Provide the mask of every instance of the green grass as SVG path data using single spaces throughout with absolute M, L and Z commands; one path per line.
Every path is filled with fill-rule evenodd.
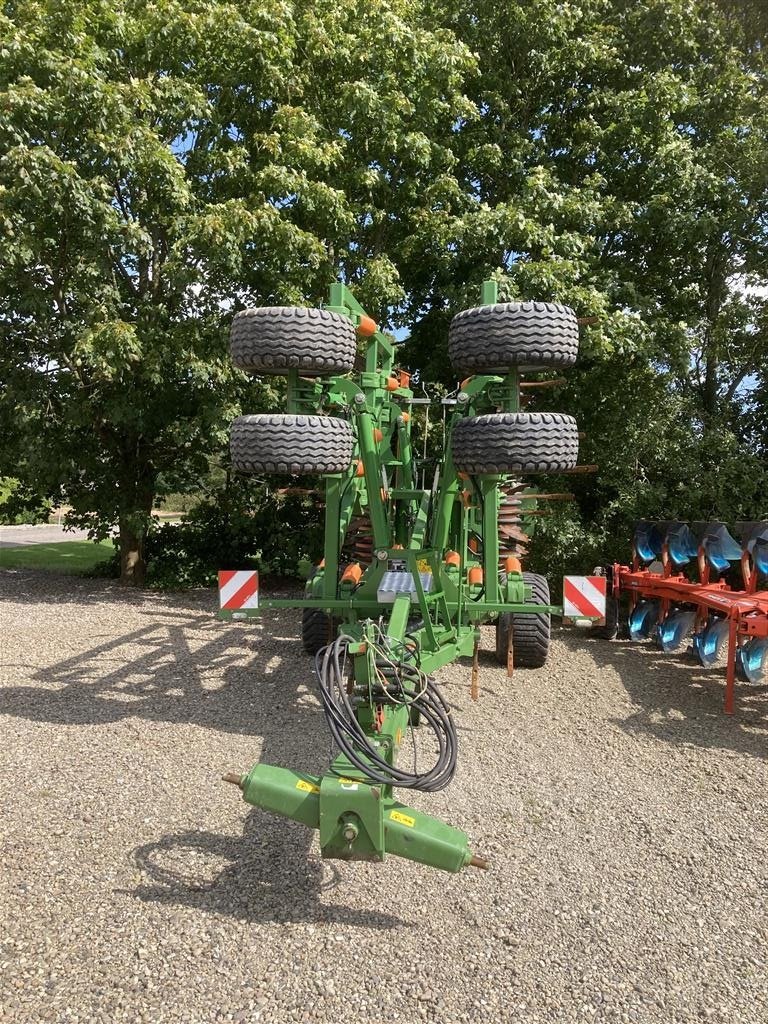
M 97 543 L 86 541 L 74 541 L 45 544 L 32 544 L 24 546 L 3 548 L 0 552 L 0 569 L 40 569 L 58 573 L 81 573 L 93 569 L 96 565 L 110 557 L 114 550 L 112 542 L 108 540 Z

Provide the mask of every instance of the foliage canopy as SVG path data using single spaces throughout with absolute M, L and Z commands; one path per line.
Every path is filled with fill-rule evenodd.
M 412 328 L 403 356 L 430 379 L 451 383 L 444 347 L 446 326 L 455 311 L 475 302 L 480 280 L 494 271 L 506 296 L 563 300 L 593 322 L 582 332 L 583 361 L 564 389 L 537 401 L 577 413 L 587 434 L 582 461 L 600 463 L 600 474 L 578 483 L 578 504 L 555 515 L 542 535 L 550 550 L 567 547 L 574 563 L 601 559 L 636 516 L 751 518 L 768 513 L 768 179 L 768 79 L 761 5 L 710 0 L 512 0 L 503 6 L 483 0 L 229 0 L 119 0 L 10 0 L 0 13 L 0 430 L 0 471 L 71 507 L 100 536 L 119 525 L 123 577 L 141 583 L 151 507 L 164 493 L 192 488 L 224 450 L 229 420 L 241 405 L 248 411 L 279 401 L 279 385 L 247 383 L 227 365 L 226 330 L 233 311 L 245 304 L 316 304 L 338 275 L 353 285 L 361 302 L 389 328 Z

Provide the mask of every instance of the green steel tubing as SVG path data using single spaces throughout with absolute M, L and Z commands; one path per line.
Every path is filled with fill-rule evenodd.
M 453 462 L 449 431 L 434 492 L 415 487 L 412 441 L 413 393 L 400 375 L 393 382 L 396 347 L 371 321 L 346 284 L 333 284 L 328 309 L 349 317 L 366 346 L 364 372 L 311 381 L 288 373 L 288 404 L 290 412 L 311 413 L 326 410 L 353 423 L 356 441 L 355 463 L 346 474 L 328 475 L 325 485 L 324 567 L 308 587 L 309 596 L 302 600 L 262 599 L 259 609 L 220 612 L 222 619 L 249 618 L 269 608 L 319 608 L 344 620 L 340 631 L 349 638 L 346 649 L 351 665 L 350 693 L 355 696 L 355 718 L 366 735 L 368 755 L 348 753 L 373 770 L 379 757 L 393 767 L 412 720 L 408 701 L 375 700 L 382 692 L 374 657 L 383 631 L 393 659 L 406 643 L 413 646 L 420 672 L 429 674 L 460 657 L 471 656 L 479 636 L 479 625 L 502 613 L 562 613 L 560 606 L 532 604 L 521 574 L 511 573 L 500 583 L 498 521 L 503 476 L 482 475 L 470 480 L 460 478 Z M 471 854 L 465 833 L 395 799 L 392 784 L 377 784 L 341 753 L 322 777 L 256 763 L 247 774 L 224 777 L 239 786 L 246 802 L 319 830 L 322 855 L 351 860 L 381 860 L 389 853 L 449 871 L 486 863 Z M 519 409 L 519 377 L 514 368 L 504 375 L 478 374 L 462 382 L 453 417 Z M 372 528 L 373 556 L 360 579 L 340 579 L 340 553 L 353 518 L 367 516 Z M 382 604 L 377 594 L 392 561 L 405 564 L 411 592 L 400 593 L 391 604 Z M 482 285 L 481 303 L 498 302 L 498 282 L 491 280 Z M 482 584 L 468 581 L 473 568 L 483 569 Z M 424 588 L 420 572 L 431 572 L 431 589 Z M 401 686 L 412 686 L 415 676 L 403 672 Z

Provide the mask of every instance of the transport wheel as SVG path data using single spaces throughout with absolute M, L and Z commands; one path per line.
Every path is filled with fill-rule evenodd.
M 470 475 L 545 472 L 560 472 L 576 465 L 578 456 L 578 433 L 575 419 L 569 415 L 554 413 L 499 413 L 459 419 L 454 425 L 452 433 L 453 459 L 457 469 Z
M 558 303 L 542 302 L 510 302 L 471 308 L 458 313 L 451 322 L 448 341 L 449 355 L 453 367 L 461 373 L 492 372 L 505 372 L 510 366 L 529 370 L 550 367 L 566 367 L 575 363 L 578 352 L 578 323 L 573 309 Z
M 606 605 L 605 624 L 602 626 L 597 625 L 590 627 L 589 632 L 590 636 L 597 639 L 614 640 L 617 638 L 619 631 L 619 605 L 617 599 L 609 595 L 606 598 Z
M 294 369 L 304 376 L 319 376 L 348 373 L 353 369 L 356 352 L 356 336 L 352 321 L 345 316 L 327 310 L 299 307 L 258 307 L 241 311 L 235 315 L 230 332 L 230 351 L 234 366 L 246 372 L 258 374 L 284 374 Z
M 496 660 L 506 666 L 510 629 L 513 637 L 513 658 L 515 667 L 530 668 L 539 668 L 544 666 L 548 656 L 550 642 L 551 622 L 550 613 L 503 613 L 498 616 L 496 624 Z M 524 583 L 532 588 L 531 604 L 549 605 L 550 599 L 548 582 L 545 577 L 533 573 L 523 572 Z
M 338 418 L 318 415 L 261 414 L 241 416 L 232 421 L 230 437 L 230 449 L 233 468 L 239 472 L 249 474 L 269 473 L 286 474 L 330 474 L 345 472 L 351 464 L 355 439 L 352 426 L 346 421 Z

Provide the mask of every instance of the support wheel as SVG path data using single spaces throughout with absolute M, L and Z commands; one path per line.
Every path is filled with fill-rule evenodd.
M 542 302 L 510 302 L 472 308 L 461 312 L 454 317 L 449 328 L 449 354 L 453 367 L 461 373 L 505 373 L 511 366 L 523 369 L 557 368 L 570 366 L 576 361 L 578 350 L 578 323 L 573 309 L 558 303 Z
M 232 323 L 230 335 L 230 351 L 234 366 L 246 372 L 257 374 L 283 374 L 296 369 L 301 376 L 319 376 L 349 373 L 353 369 L 356 352 L 356 334 L 351 320 L 340 314 L 316 308 L 290 307 L 258 307 L 244 310 L 236 314 Z
M 551 627 L 551 618 L 548 612 L 540 613 L 503 613 L 499 615 L 496 624 L 496 660 L 506 666 L 510 629 L 513 637 L 513 657 L 515 667 L 528 668 L 541 668 L 546 662 L 549 651 Z M 533 573 L 523 572 L 524 583 L 532 589 L 530 603 L 549 606 L 550 598 L 548 582 L 545 577 Z
M 453 460 L 457 469 L 470 475 L 518 473 L 561 472 L 575 466 L 578 458 L 578 432 L 575 419 L 568 415 L 553 413 L 500 413 L 464 418 L 455 422 L 452 433 Z
M 355 439 L 352 426 L 346 421 L 333 417 L 313 415 L 263 414 L 241 416 L 234 420 L 231 427 L 230 446 L 232 465 L 237 472 L 248 474 L 270 473 L 281 474 L 332 474 L 345 472 L 351 464 Z

